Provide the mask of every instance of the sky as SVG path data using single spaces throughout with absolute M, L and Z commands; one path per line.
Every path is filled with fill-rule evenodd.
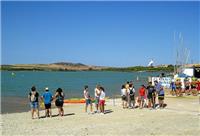
M 130 2 L 71 2 L 38 2 L 4 2 L 1 2 L 1 41 L 1 52 L 2 50 L 1 64 L 46 64 L 58 62 L 68 62 L 81 63 L 89 65 L 122 67 L 143 65 L 145 67 L 152 58 L 154 61 L 155 65 L 166 64 L 175 64 L 176 58 L 176 49 L 180 45 L 179 36 L 183 37 L 182 45 L 190 51 L 190 56 L 187 63 L 200 63 L 200 29 L 199 25 L 200 7 L 200 2 L 143 2 L 138 2 L 134 1 Z

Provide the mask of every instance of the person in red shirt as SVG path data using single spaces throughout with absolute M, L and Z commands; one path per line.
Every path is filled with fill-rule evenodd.
M 141 110 L 144 106 L 144 101 L 146 93 L 146 89 L 144 85 L 141 85 L 141 88 L 139 88 L 139 106 Z
M 200 92 L 200 80 L 199 78 L 196 84 L 197 84 L 196 87 L 197 85 L 197 90 L 199 94 Z

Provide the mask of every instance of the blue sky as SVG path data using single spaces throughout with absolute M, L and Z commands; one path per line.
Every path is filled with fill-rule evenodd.
M 147 65 L 150 59 L 154 60 L 156 65 L 161 64 L 175 64 L 175 50 L 177 42 L 174 42 L 174 31 L 178 38 L 178 32 L 181 32 L 184 38 L 184 46 L 190 50 L 190 61 L 200 63 L 199 26 L 199 14 L 200 16 L 199 2 L 2 2 L 1 13 L 2 11 L 2 64 L 14 64 L 51 63 L 63 61 L 68 62 L 82 63 L 90 65 L 113 66 L 117 66 L 121 67 L 140 65 Z

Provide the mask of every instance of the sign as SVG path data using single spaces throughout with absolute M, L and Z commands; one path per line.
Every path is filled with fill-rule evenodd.
M 152 77 L 152 84 L 155 85 L 154 82 L 155 81 L 157 81 L 161 83 L 161 85 L 167 88 L 170 88 L 170 84 L 172 80 L 172 78 L 170 77 Z

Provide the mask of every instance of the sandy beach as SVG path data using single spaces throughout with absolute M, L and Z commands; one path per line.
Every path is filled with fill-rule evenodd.
M 115 100 L 115 107 L 113 104 L 113 100 L 111 99 L 106 101 L 106 114 L 103 115 L 99 114 L 90 114 L 84 113 L 84 104 L 68 104 L 64 105 L 65 116 L 61 117 L 57 116 L 57 109 L 53 109 L 53 118 L 44 118 L 44 111 L 41 111 L 40 114 L 41 118 L 32 120 L 30 112 L 17 113 L 5 114 L 1 114 L 1 129 L 2 135 L 73 135 L 79 135 L 83 136 L 90 135 L 142 135 L 170 135 L 174 136 L 179 135 L 197 135 L 200 133 L 200 129 L 199 96 L 190 96 L 179 98 L 168 96 L 165 100 L 168 106 L 164 109 L 157 110 L 141 109 L 122 109 L 121 102 L 120 98 Z

